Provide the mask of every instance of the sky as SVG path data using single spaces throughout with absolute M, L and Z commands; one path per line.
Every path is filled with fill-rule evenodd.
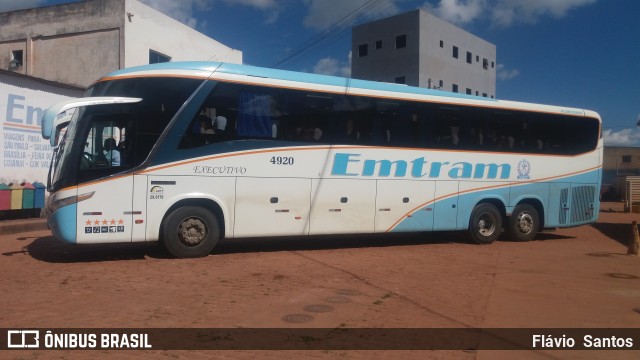
M 421 8 L 497 46 L 497 71 L 496 98 L 501 99 L 575 107 L 597 111 L 603 119 L 605 145 L 640 146 L 640 54 L 640 1 L 634 0 L 179 0 L 140 0 L 148 5 L 182 22 L 228 46 L 243 51 L 244 64 L 342 76 L 350 76 L 351 52 L 351 26 Z M 0 0 L 0 12 L 70 2 L 74 0 Z

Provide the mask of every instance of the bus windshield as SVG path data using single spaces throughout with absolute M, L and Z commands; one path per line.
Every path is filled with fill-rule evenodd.
M 138 103 L 113 104 L 79 108 L 75 113 L 56 148 L 50 171 L 49 190 L 54 191 L 84 182 L 90 181 L 132 169 L 143 163 L 158 139 L 179 109 L 203 80 L 153 77 L 145 78 L 128 78 L 99 82 L 86 91 L 85 97 L 112 96 L 120 96 L 142 98 Z

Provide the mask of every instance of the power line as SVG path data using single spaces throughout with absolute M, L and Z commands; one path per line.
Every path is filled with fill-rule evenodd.
M 343 36 L 349 29 L 348 25 L 360 16 L 369 15 L 365 17 L 370 18 L 382 13 L 385 8 L 389 5 L 388 0 L 370 0 L 336 21 L 324 30 L 300 45 L 297 50 L 293 51 L 271 67 L 278 67 L 282 68 L 287 63 L 291 64 L 295 63 L 294 59 L 310 51 L 310 50 L 324 42 L 331 40 L 331 44 Z
M 372 3 L 378 0 L 368 0 L 367 2 L 333 23 L 323 31 L 307 40 L 307 41 L 301 44 L 297 50 L 293 51 L 282 59 L 273 65 L 272 67 L 276 67 L 303 53 L 311 47 L 317 44 L 328 37 L 340 24 L 351 18 L 355 14 L 362 9 L 368 6 Z

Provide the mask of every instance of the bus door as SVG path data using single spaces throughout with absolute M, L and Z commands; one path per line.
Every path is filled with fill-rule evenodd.
M 375 232 L 379 233 L 390 231 L 431 231 L 433 228 L 433 202 L 435 187 L 435 181 L 427 181 L 388 180 L 377 180 L 377 194 L 375 210 Z
M 259 178 L 239 177 L 236 183 L 236 197 L 234 237 L 304 235 L 309 233 L 309 216 L 311 180 L 298 178 Z
M 374 233 L 374 221 L 375 215 L 374 211 L 376 194 L 376 180 L 341 179 L 313 179 L 311 194 L 310 234 Z
M 134 223 L 138 218 L 134 219 L 134 215 L 140 216 L 143 209 L 134 209 L 133 199 L 134 181 L 134 175 L 118 175 L 127 169 L 126 159 L 116 145 L 125 137 L 119 122 L 119 116 L 111 114 L 94 114 L 91 118 L 91 127 L 84 142 L 83 154 L 80 162 L 78 175 L 80 180 L 86 184 L 78 186 L 78 194 L 94 193 L 91 197 L 78 203 L 78 242 L 131 242 Z

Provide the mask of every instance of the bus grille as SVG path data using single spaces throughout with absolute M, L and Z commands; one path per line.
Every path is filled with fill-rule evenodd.
M 568 202 L 568 189 L 562 189 L 560 194 L 560 198 L 559 221 L 560 224 L 566 224 L 567 222 L 567 206 L 566 206 Z
M 593 215 L 593 207 L 595 191 L 595 186 L 578 186 L 573 188 L 572 189 L 571 220 L 572 223 L 586 222 L 592 219 Z

